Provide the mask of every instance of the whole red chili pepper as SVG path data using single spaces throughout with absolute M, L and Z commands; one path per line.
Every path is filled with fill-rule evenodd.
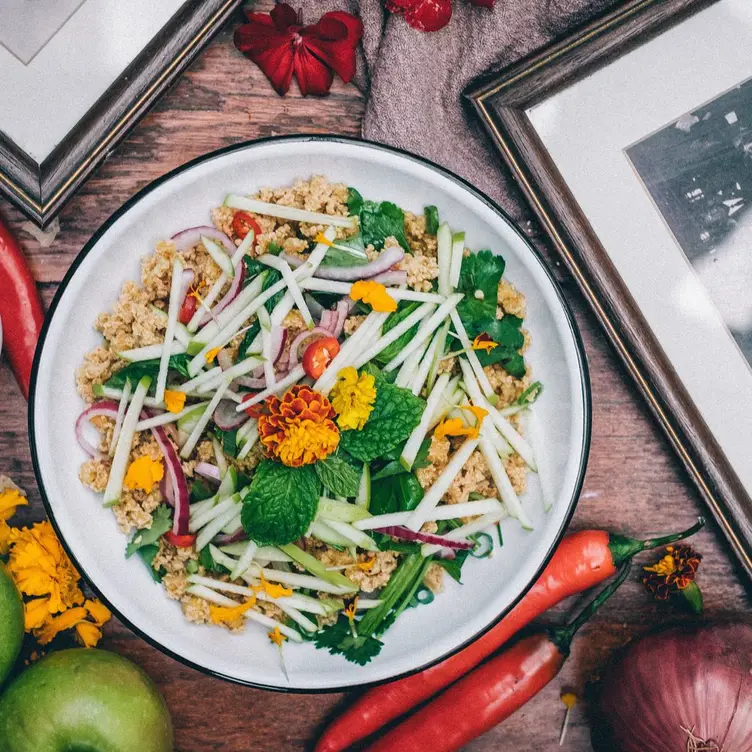
M 455 752 L 470 741 L 506 719 L 533 697 L 557 675 L 569 654 L 571 642 L 576 632 L 620 586 L 630 571 L 631 563 L 627 561 L 614 581 L 607 587 L 566 627 L 539 632 L 521 640 L 463 678 L 367 748 L 366 752 L 394 752 L 406 750 L 413 752 Z
M 24 397 L 28 398 L 33 358 L 43 323 L 44 313 L 36 285 L 22 250 L 6 225 L 0 220 L 0 316 L 3 326 L 3 347 L 8 357 L 10 364 Z
M 692 535 L 705 524 L 701 518 L 696 525 L 684 532 L 659 538 L 642 541 L 599 530 L 584 530 L 567 535 L 562 541 L 542 574 L 532 587 L 506 617 L 470 645 L 444 661 L 411 676 L 368 690 L 327 728 L 315 747 L 315 752 L 339 752 L 350 748 L 355 742 L 372 734 L 391 721 L 407 712 L 457 680 L 481 662 L 539 615 L 566 598 L 595 586 L 615 574 L 618 566 L 642 551 L 660 547 Z

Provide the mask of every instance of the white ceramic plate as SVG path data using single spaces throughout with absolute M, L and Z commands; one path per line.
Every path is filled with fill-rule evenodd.
M 590 430 L 589 382 L 582 348 L 573 319 L 551 274 L 520 231 L 491 202 L 455 176 L 427 162 L 384 147 L 360 141 L 325 137 L 290 137 L 254 142 L 213 153 L 173 171 L 139 193 L 117 212 L 90 241 L 69 270 L 54 300 L 36 356 L 29 415 L 32 450 L 38 482 L 51 519 L 80 571 L 124 622 L 166 653 L 197 668 L 231 680 L 276 689 L 323 691 L 387 680 L 420 669 L 452 653 L 490 627 L 522 596 L 551 555 L 572 513 L 585 470 Z M 152 251 L 155 243 L 181 229 L 209 221 L 209 209 L 220 204 L 227 193 L 250 193 L 264 186 L 283 186 L 315 173 L 357 187 L 367 199 L 386 199 L 419 213 L 426 204 L 436 204 L 442 219 L 467 233 L 467 245 L 473 249 L 490 248 L 506 257 L 508 278 L 526 294 L 529 308 L 525 324 L 534 341 L 527 356 L 545 391 L 535 406 L 554 502 L 552 512 L 544 514 L 538 481 L 533 476 L 523 502 L 535 524 L 534 532 L 524 532 L 514 519 L 503 524 L 504 546 L 491 559 L 466 561 L 461 586 L 447 578 L 446 590 L 429 605 L 407 610 L 387 633 L 382 654 L 363 668 L 308 645 L 284 645 L 289 682 L 284 679 L 278 652 L 261 629 L 250 623 L 242 634 L 187 623 L 176 602 L 168 600 L 137 557 L 124 559 L 125 539 L 99 497 L 78 482 L 78 469 L 85 456 L 75 441 L 74 424 L 84 405 L 75 390 L 74 373 L 86 352 L 102 342 L 92 325 L 97 315 L 112 306 L 124 281 L 139 278 L 139 260 Z

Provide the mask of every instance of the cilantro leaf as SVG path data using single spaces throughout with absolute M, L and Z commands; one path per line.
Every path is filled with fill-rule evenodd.
M 438 210 L 436 206 L 432 205 L 429 205 L 424 208 L 424 213 L 426 221 L 426 233 L 434 235 L 438 233 L 438 228 L 440 223 Z
M 163 568 L 156 570 L 153 565 L 153 562 L 159 550 L 159 545 L 155 543 L 140 547 L 136 553 L 146 566 L 152 578 L 156 582 L 161 582 L 164 572 Z
M 243 527 L 251 539 L 259 545 L 283 545 L 293 542 L 304 535 L 314 518 L 318 507 L 320 484 L 315 470 L 309 465 L 293 468 L 265 458 L 258 466 L 251 482 L 249 491 L 243 500 L 242 517 Z
M 128 379 L 135 385 L 145 375 L 156 377 L 160 366 L 160 358 L 130 363 L 115 373 L 105 382 L 105 386 L 113 388 L 122 389 Z M 170 356 L 168 369 L 190 379 L 188 371 L 189 354 L 183 353 Z M 156 379 L 154 378 L 151 387 L 152 392 L 156 387 Z
M 199 564 L 208 571 L 223 573 L 228 573 L 229 571 L 226 567 L 216 562 L 213 557 L 209 546 L 205 546 L 199 553 Z
M 413 395 L 411 391 L 388 383 L 382 377 L 378 377 L 376 387 L 377 394 L 373 409 L 363 429 L 343 431 L 340 440 L 340 446 L 355 458 L 365 462 L 369 462 L 390 450 L 407 438 L 420 421 L 425 405 L 425 401 Z
M 348 187 L 348 197 L 346 202 L 348 207 L 349 213 L 352 215 L 359 215 L 364 203 L 363 198 L 359 191 L 352 187 Z
M 458 305 L 457 310 L 471 339 L 484 330 L 478 328 L 480 323 L 496 319 L 498 289 L 505 267 L 504 259 L 488 250 L 482 250 L 463 258 L 457 291 L 465 295 Z
M 160 537 L 172 528 L 172 513 L 170 508 L 164 504 L 160 504 L 155 510 L 152 516 L 152 523 L 150 528 L 137 530 L 133 538 L 126 548 L 126 558 L 129 558 L 141 548 L 157 543 Z
M 396 340 L 379 353 L 373 360 L 380 365 L 385 365 L 401 352 L 412 339 L 417 331 L 419 325 L 416 324 L 404 333 Z M 398 309 L 385 320 L 382 330 L 382 335 L 384 335 L 389 331 L 400 323 L 419 307 L 420 303 L 416 302 L 400 303 Z
M 313 639 L 317 648 L 326 649 L 332 654 L 341 654 L 350 662 L 363 666 L 369 663 L 371 659 L 378 655 L 383 645 L 381 641 L 369 635 L 353 637 L 348 619 L 343 616 L 336 623 L 323 629 L 316 633 Z
M 501 319 L 494 319 L 481 324 L 485 333 L 498 345 L 488 352 L 482 351 L 477 351 L 478 357 L 483 367 L 499 363 L 511 375 L 517 378 L 523 377 L 526 371 L 523 357 L 519 351 L 524 346 L 524 336 L 521 330 L 522 319 L 512 315 L 507 314 Z
M 360 480 L 360 473 L 349 463 L 337 455 L 331 455 L 325 459 L 314 464 L 316 472 L 324 488 L 335 496 L 348 497 L 354 497 L 358 495 Z
M 414 510 L 423 498 L 424 494 L 423 489 L 415 473 L 404 473 L 383 477 L 378 480 L 372 480 L 369 510 L 372 514 L 377 515 L 395 512 Z

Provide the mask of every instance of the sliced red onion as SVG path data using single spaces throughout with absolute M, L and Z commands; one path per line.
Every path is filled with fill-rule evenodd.
M 304 299 L 313 318 L 318 322 L 321 318 L 321 317 L 325 310 L 323 306 L 311 295 L 308 293 L 304 293 Z
M 327 266 L 319 266 L 314 276 L 320 279 L 326 279 L 338 281 L 352 281 L 372 278 L 389 270 L 403 259 L 406 253 L 399 247 L 392 246 L 387 248 L 375 259 L 367 264 L 343 267 Z M 305 261 L 289 254 L 283 253 L 279 255 L 294 268 L 299 267 Z
M 84 428 L 86 423 L 92 418 L 98 416 L 105 416 L 113 419 L 117 419 L 119 404 L 113 400 L 101 400 L 95 402 L 82 412 L 76 421 L 75 430 L 77 439 L 83 450 L 93 458 L 99 459 L 103 456 L 101 452 L 88 441 L 84 435 Z
M 172 501 L 175 508 L 172 532 L 176 535 L 185 535 L 189 533 L 188 525 L 189 521 L 189 506 L 190 502 L 187 481 L 177 452 L 162 426 L 155 426 L 150 429 L 154 437 L 159 445 L 164 457 L 168 480 L 172 493 Z M 154 416 L 148 409 L 142 410 L 142 416 L 149 417 Z M 167 498 L 169 503 L 169 494 Z
M 243 412 L 237 412 L 236 407 L 236 403 L 231 400 L 220 400 L 220 401 L 213 415 L 213 420 L 217 427 L 224 431 L 230 431 L 236 429 L 246 421 L 248 416 Z
M 344 298 L 338 302 L 336 310 L 337 315 L 337 319 L 332 333 L 335 338 L 339 338 L 343 331 L 346 320 L 354 306 L 354 302 L 349 298 Z
M 273 325 L 271 329 L 272 346 L 271 348 L 273 355 L 273 361 L 275 365 L 280 359 L 284 351 L 285 344 L 287 339 L 287 328 L 277 325 Z
M 292 342 L 290 350 L 288 366 L 293 367 L 298 364 L 300 356 L 300 346 L 308 339 L 312 337 L 320 338 L 332 336 L 332 331 L 321 326 L 318 326 L 310 330 L 305 330 L 299 333 Z
M 263 376 L 259 377 L 245 376 L 239 376 L 232 383 L 253 390 L 260 390 L 266 388 L 266 380 Z
M 319 326 L 327 330 L 332 337 L 337 327 L 338 317 L 337 311 L 325 310 L 322 315 Z
M 193 283 L 195 276 L 194 270 L 189 269 L 185 269 L 182 273 L 181 286 L 179 296 L 180 305 L 182 305 L 190 288 Z
M 174 490 L 170 478 L 170 474 L 165 474 L 160 482 L 160 492 L 168 505 L 174 508 L 175 504 Z
M 390 270 L 374 276 L 370 280 L 386 285 L 398 286 L 407 283 L 407 274 L 405 271 L 397 270 Z
M 199 462 L 195 467 L 195 472 L 205 478 L 219 482 L 220 480 L 220 471 L 217 466 L 207 462 Z
M 216 537 L 213 542 L 219 545 L 228 545 L 232 543 L 243 541 L 249 539 L 247 534 L 242 528 L 231 534 L 223 534 Z
M 198 227 L 189 228 L 175 234 L 170 238 L 174 241 L 178 251 L 183 251 L 192 248 L 200 243 L 202 235 L 214 240 L 223 245 L 229 254 L 233 254 L 236 248 L 231 239 L 225 234 L 214 227 L 210 226 L 196 226 Z
M 473 548 L 475 544 L 471 541 L 450 539 L 444 536 L 418 531 L 413 531 L 403 526 L 387 526 L 389 527 L 377 528 L 374 531 L 400 539 L 438 545 L 451 549 L 464 550 L 469 550 Z
M 229 369 L 233 364 L 232 356 L 228 350 L 223 348 L 217 355 L 217 361 L 220 366 L 223 370 Z

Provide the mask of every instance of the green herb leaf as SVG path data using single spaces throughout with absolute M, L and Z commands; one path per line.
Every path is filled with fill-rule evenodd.
M 487 366 L 499 363 L 511 375 L 520 379 L 525 373 L 524 359 L 519 351 L 524 346 L 524 336 L 521 330 L 522 319 L 506 313 L 501 320 L 496 318 L 477 324 L 491 339 L 496 342 L 497 346 L 488 352 L 482 351 L 477 351 L 477 355 L 482 365 Z
M 323 629 L 316 633 L 313 639 L 317 648 L 329 650 L 330 653 L 343 655 L 350 662 L 363 666 L 379 654 L 384 643 L 369 635 L 353 637 L 348 619 L 342 615 L 336 623 Z
M 133 538 L 126 548 L 126 557 L 127 559 L 143 547 L 157 543 L 160 537 L 172 528 L 172 514 L 171 510 L 167 505 L 161 504 L 155 510 L 152 515 L 152 523 L 150 528 L 146 529 L 137 530 Z
M 357 189 L 350 187 L 348 189 L 348 197 L 346 201 L 350 215 L 359 215 L 363 206 L 364 201 L 362 196 Z
M 374 362 L 381 365 L 385 365 L 401 352 L 414 337 L 419 325 L 417 324 L 401 335 L 398 339 L 383 350 L 374 358 Z M 400 323 L 416 310 L 421 304 L 417 302 L 403 303 L 398 304 L 398 309 L 388 317 L 384 323 L 382 331 L 383 336 Z
M 424 212 L 426 223 L 426 231 L 428 234 L 437 235 L 439 225 L 440 224 L 439 215 L 437 207 L 433 205 L 425 206 Z
M 423 488 L 415 474 L 403 472 L 376 480 L 372 480 L 369 510 L 372 514 L 377 515 L 395 512 L 408 511 L 415 509 L 423 498 L 424 494 Z
M 105 382 L 105 386 L 113 388 L 122 389 L 128 379 L 135 385 L 143 376 L 149 376 L 156 377 L 159 371 L 160 359 L 154 359 L 130 363 L 115 373 Z M 168 369 L 190 379 L 187 368 L 190 357 L 185 353 L 170 356 Z M 151 387 L 152 393 L 156 387 L 156 378 L 154 378 Z
M 330 456 L 314 465 L 318 476 L 325 489 L 335 496 L 339 496 L 348 498 L 357 496 L 359 490 L 360 474 L 350 463 L 335 454 Z
M 469 336 L 473 338 L 485 330 L 481 327 L 496 319 L 498 289 L 505 267 L 504 259 L 488 250 L 482 250 L 463 258 L 457 291 L 465 295 L 458 305 L 457 310 Z
M 291 543 L 304 535 L 314 518 L 318 507 L 320 484 L 315 470 L 309 465 L 293 468 L 265 458 L 258 466 L 251 482 L 249 491 L 243 500 L 242 523 L 245 530 L 253 541 L 262 546 L 267 545 L 277 546 Z
M 256 259 L 245 258 L 245 261 L 247 273 L 243 284 L 244 288 L 254 278 L 260 273 L 265 272 L 266 274 L 262 287 L 262 292 L 278 282 L 282 277 L 281 272 L 262 264 Z M 284 294 L 284 289 L 273 296 L 264 304 L 267 311 L 271 312 Z
M 337 245 L 330 247 L 321 263 L 321 267 L 350 267 L 368 264 L 369 260 L 365 248 L 361 234 L 359 233 L 346 239 L 337 241 Z
M 283 250 L 283 247 L 274 241 L 272 241 L 268 244 L 266 252 L 272 255 L 278 256 Z
M 511 404 L 515 406 L 527 407 L 533 404 L 539 397 L 543 390 L 542 382 L 536 381 L 524 390 L 516 400 Z
M 136 552 L 139 557 L 146 566 L 152 578 L 156 582 L 161 582 L 165 571 L 161 568 L 158 570 L 153 567 L 153 562 L 158 553 L 159 549 L 159 545 L 155 543 L 140 547 Z
M 386 382 L 383 378 L 379 377 L 376 386 L 377 394 L 373 409 L 368 420 L 362 430 L 350 430 L 341 432 L 340 446 L 355 458 L 364 462 L 369 462 L 380 456 L 408 438 L 410 434 L 420 421 L 426 403 L 410 391 Z
M 220 573 L 226 573 L 230 571 L 227 568 L 215 561 L 213 557 L 209 546 L 205 546 L 199 553 L 199 564 L 208 571 Z
M 404 467 L 399 460 L 405 445 L 403 442 L 388 454 L 396 456 L 392 459 L 377 472 L 373 474 L 372 481 L 408 472 Z M 412 467 L 413 471 L 427 467 L 431 464 L 428 458 L 431 442 L 431 437 L 426 437 L 420 447 Z
M 239 352 L 244 356 L 248 354 L 247 351 L 259 333 L 261 328 L 257 317 L 255 318 L 249 329 L 245 333 L 242 341 L 240 345 Z
M 215 495 L 215 491 L 206 483 L 201 480 L 197 479 L 192 482 L 190 490 L 190 503 L 201 501 L 210 498 Z
M 237 429 L 229 431 L 225 431 L 215 426 L 214 431 L 216 437 L 220 442 L 225 454 L 231 457 L 235 457 L 237 452 Z
M 456 581 L 461 584 L 461 570 L 470 552 L 466 549 L 455 551 L 455 559 L 437 559 L 436 562 L 445 569 L 450 576 Z

